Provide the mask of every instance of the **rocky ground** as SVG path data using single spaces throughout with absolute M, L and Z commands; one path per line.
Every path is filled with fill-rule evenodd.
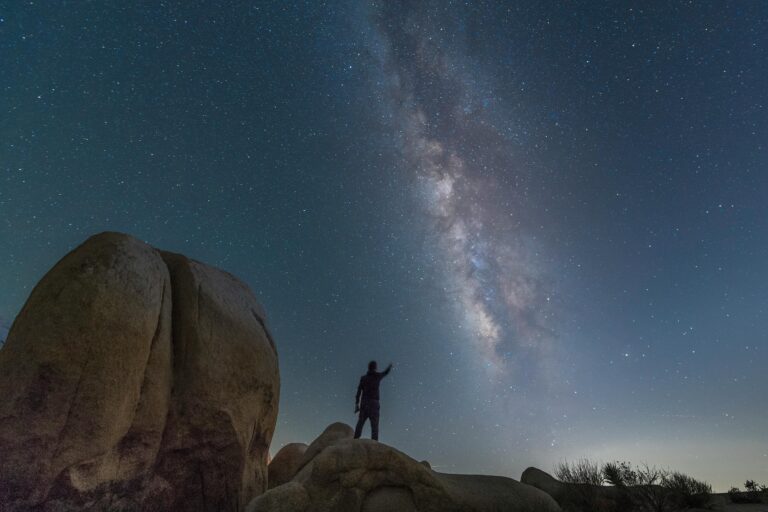
M 247 506 L 247 512 L 323 512 L 327 511 L 400 512 L 500 511 L 519 512 L 527 511 L 555 512 L 561 509 L 550 496 L 536 488 L 505 477 L 447 474 L 433 471 L 427 462 L 419 462 L 390 446 L 370 440 L 354 440 L 352 427 L 341 423 L 331 424 L 310 446 L 289 444 L 278 452 L 269 466 L 270 489 Z M 272 475 L 277 475 L 277 481 L 272 482 Z

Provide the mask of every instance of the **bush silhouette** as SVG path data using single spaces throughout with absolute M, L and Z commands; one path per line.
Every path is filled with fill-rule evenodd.
M 747 480 L 744 485 L 746 491 L 742 492 L 738 487 L 733 487 L 728 491 L 728 495 L 732 503 L 739 504 L 762 503 L 762 495 L 768 491 L 768 487 L 759 484 L 752 480 Z
M 561 505 L 565 511 L 592 512 L 627 512 L 632 511 L 655 512 L 669 512 L 707 506 L 710 500 L 711 488 L 709 484 L 679 472 L 662 469 L 646 464 L 635 466 L 628 462 L 622 461 L 609 462 L 602 465 L 592 462 L 587 459 L 580 459 L 573 463 L 563 462 L 556 467 L 555 476 L 564 483 L 570 484 L 562 501 Z

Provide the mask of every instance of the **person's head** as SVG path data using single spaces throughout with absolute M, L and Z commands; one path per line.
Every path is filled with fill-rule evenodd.
M 368 371 L 376 371 L 377 369 L 377 362 L 375 361 L 370 361 L 368 364 Z

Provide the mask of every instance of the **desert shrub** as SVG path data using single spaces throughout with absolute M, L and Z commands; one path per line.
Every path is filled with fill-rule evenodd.
M 630 463 L 621 461 L 622 462 L 616 461 L 603 464 L 602 473 L 604 481 L 617 487 L 625 487 L 629 485 L 636 485 L 637 478 L 637 474 L 632 468 Z
M 732 503 L 739 504 L 762 503 L 761 495 L 767 491 L 768 487 L 759 484 L 752 480 L 747 480 L 744 486 L 746 491 L 742 492 L 738 487 L 733 487 L 728 491 L 728 495 Z
M 631 494 L 637 510 L 652 512 L 665 512 L 673 510 L 672 498 L 671 493 L 663 484 L 667 474 L 666 470 L 644 464 L 633 471 L 636 479 L 632 484 Z
M 583 458 L 573 462 L 562 462 L 555 468 L 555 476 L 561 481 L 568 484 L 567 490 L 560 503 L 563 509 L 568 512 L 585 512 L 600 511 L 611 512 L 601 502 L 597 488 L 603 484 L 602 475 L 599 464 L 591 462 L 587 459 Z
M 632 506 L 625 506 L 625 510 L 633 510 L 653 512 L 665 512 L 688 508 L 694 508 L 706 506 L 710 500 L 711 486 L 684 474 L 654 467 L 646 464 L 634 468 L 630 463 L 618 461 L 604 464 L 602 470 L 604 480 L 618 488 L 620 498 Z
M 561 505 L 566 511 L 669 512 L 691 508 L 702 508 L 710 503 L 711 485 L 679 472 L 660 468 L 646 464 L 635 466 L 628 462 L 619 461 L 606 463 L 601 466 L 586 459 L 580 459 L 575 462 L 564 462 L 557 466 L 555 474 L 559 480 L 570 485 Z M 606 483 L 615 487 L 610 493 L 602 491 L 601 486 Z M 751 489 L 765 489 L 753 483 Z
M 569 484 L 565 494 L 561 499 L 560 506 L 567 512 L 575 511 L 582 512 L 628 512 L 632 510 L 632 503 L 628 492 L 618 489 L 614 490 L 603 485 L 607 482 L 611 483 L 611 479 L 606 476 L 605 467 L 585 459 L 580 459 L 575 462 L 563 462 L 556 468 L 555 475 L 563 482 Z M 619 468 L 628 468 L 628 463 L 616 463 Z
M 747 493 L 742 492 L 739 488 L 734 486 L 729 489 L 728 494 L 730 501 L 735 504 L 739 504 L 752 503 L 751 499 Z
M 768 486 L 761 485 L 752 480 L 747 480 L 744 485 L 747 492 L 759 495 L 761 493 L 768 491 Z
M 671 472 L 664 475 L 662 485 L 670 491 L 674 496 L 674 500 L 678 508 L 701 508 L 707 505 L 710 501 L 710 495 L 712 491 L 711 485 L 679 472 Z
M 636 509 L 634 500 L 628 486 L 634 485 L 637 481 L 637 474 L 632 468 L 630 462 L 620 461 L 605 463 L 602 468 L 603 481 L 614 486 L 616 490 L 614 494 L 614 510 L 624 512 Z
M 559 464 L 555 471 L 555 476 L 562 482 L 574 484 L 589 484 L 598 486 L 603 484 L 603 475 L 599 464 L 592 462 L 585 458 L 570 463 L 566 461 Z

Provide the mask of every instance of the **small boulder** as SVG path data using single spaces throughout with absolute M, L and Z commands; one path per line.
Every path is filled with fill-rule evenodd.
M 307 449 L 307 445 L 303 443 L 289 443 L 280 449 L 268 465 L 268 488 L 271 489 L 288 482 L 294 477 L 300 468 L 305 453 Z
M 351 426 L 345 424 L 340 422 L 336 422 L 328 426 L 307 448 L 303 456 L 299 465 L 299 469 L 304 467 L 322 451 L 329 446 L 344 439 L 352 439 L 354 435 L 354 431 Z
M 552 496 L 556 501 L 560 502 L 567 491 L 567 484 L 563 483 L 544 471 L 534 467 L 529 467 L 521 475 L 521 482 L 537 488 Z
M 282 511 L 279 498 L 285 493 L 293 498 L 304 495 L 296 486 L 302 487 L 309 501 L 305 508 L 295 508 L 297 512 L 434 512 L 493 512 L 502 510 L 506 512 L 559 512 L 560 508 L 551 497 L 536 488 L 502 477 L 439 474 L 392 447 L 375 441 L 337 438 L 312 457 L 288 484 L 276 487 L 253 501 L 247 509 L 251 512 Z M 344 434 L 345 430 L 336 423 L 330 431 Z

